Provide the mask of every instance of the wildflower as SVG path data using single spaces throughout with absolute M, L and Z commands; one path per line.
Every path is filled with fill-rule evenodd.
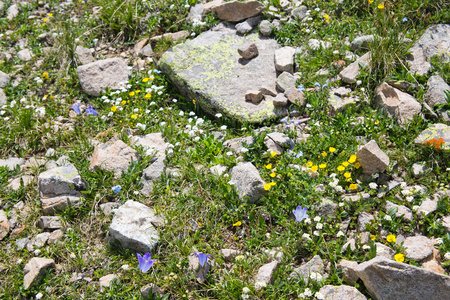
M 316 165 L 315 165 L 311 167 L 311 171 L 314 172 L 316 172 L 318 170 L 318 166 Z
M 86 115 L 90 115 L 97 116 L 98 114 L 98 113 L 90 104 L 86 110 Z
M 322 163 L 324 164 L 320 164 L 319 167 L 319 168 L 323 169 L 326 168 L 326 163 Z
M 384 5 L 382 4 L 380 4 L 376 7 L 378 7 L 378 9 L 384 9 Z
M 149 93 L 148 93 L 143 97 L 146 99 L 147 99 L 151 98 L 151 94 Z
M 416 205 L 412 207 L 412 210 L 416 211 L 417 209 L 418 211 L 419 206 Z
M 323 229 L 323 224 L 321 223 L 317 223 L 316 225 L 316 229 L 320 230 Z
M 239 221 L 235 223 L 232 225 L 235 227 L 241 226 L 242 225 L 241 221 Z
M 246 294 L 250 293 L 250 289 L 248 287 L 244 287 L 242 291 L 245 295 Z
M 341 165 L 337 167 L 337 170 L 342 172 L 343 171 L 345 170 L 345 167 Z
M 270 154 L 272 158 L 273 157 L 277 155 L 278 154 L 274 151 L 273 150 Z
M 351 177 L 351 173 L 349 172 L 345 172 L 344 175 L 345 178 L 350 178 Z
M 320 234 L 316 229 L 313 233 L 314 236 L 320 236 Z
M 358 162 L 357 161 L 354 165 L 355 169 L 359 169 L 361 166 L 362 165 Z
M 356 82 L 356 86 L 357 84 L 358 86 L 362 84 L 362 81 L 361 80 L 357 80 Z
M 130 93 L 129 91 L 129 96 L 134 96 L 135 94 L 134 90 L 133 92 L 132 90 Z
M 151 257 L 150 253 L 147 253 L 142 256 L 138 253 L 137 254 L 137 255 L 139 263 L 139 268 L 141 272 L 146 273 L 157 260 L 156 259 L 152 260 Z
M 436 238 L 435 242 L 437 243 L 435 244 L 441 245 L 443 243 L 443 239 L 441 238 Z
M 338 205 L 340 206 L 338 207 L 343 207 L 345 205 L 344 202 L 340 202 Z
M 380 176 L 378 175 L 380 174 L 376 173 L 372 175 L 372 178 L 376 179 Z
M 36 293 L 35 299 L 40 299 L 44 296 L 43 295 L 40 291 L 37 295 Z
M 229 156 L 233 155 L 233 152 L 229 151 L 225 153 L 227 154 L 225 155 Z
M 222 116 L 222 114 L 220 113 L 218 113 L 214 116 L 217 118 L 221 118 Z
M 78 104 L 75 104 L 71 107 L 78 116 L 81 112 L 79 106 L 80 108 L 80 103 L 76 103 Z
M 302 208 L 301 206 L 297 206 L 297 208 L 296 209 L 292 211 L 294 215 L 297 222 L 301 222 L 304 219 L 308 218 L 307 212 L 307 208 L 306 207 Z
M 227 126 L 225 125 L 223 125 L 219 128 L 222 130 L 226 130 L 227 128 Z
M 309 161 L 309 163 L 308 161 L 306 166 L 310 168 L 311 167 L 313 166 L 313 162 Z
M 136 127 L 141 129 L 143 132 L 146 128 L 146 125 L 141 123 L 137 123 L 136 126 Z
M 414 199 L 414 197 L 412 196 L 407 196 L 406 199 L 408 202 L 412 202 Z
M 241 153 L 246 153 L 250 150 L 248 149 L 244 147 L 243 146 L 240 150 Z
M 136 114 L 132 114 L 131 117 L 133 119 L 137 118 L 137 115 Z
M 267 165 L 263 167 L 267 169 L 272 169 L 272 164 L 267 164 Z
M 407 16 L 406 18 L 405 16 L 402 20 L 402 22 L 407 22 L 408 20 Z
M 372 4 L 374 1 L 375 0 L 368 0 L 369 4 Z
M 121 186 L 119 185 L 115 185 L 117 186 L 114 186 L 110 189 L 116 194 L 118 194 L 120 192 L 121 188 Z
M 322 293 L 318 292 L 317 293 L 316 291 L 315 296 L 318 300 L 322 300 L 326 298 L 325 297 Z
M 303 152 L 301 151 L 300 151 L 296 154 L 296 158 L 299 158 L 303 156 Z
M 255 289 L 260 289 L 265 287 L 268 285 L 264 282 L 261 282 L 259 281 L 255 283 Z
M 374 235 L 370 235 L 370 239 L 372 240 L 375 240 L 376 238 L 376 236 Z
M 369 250 L 370 248 L 370 246 L 368 245 L 364 245 L 361 247 L 365 250 Z
M 165 123 L 164 121 L 160 123 L 161 128 L 162 127 L 166 125 L 166 121 Z
M 344 236 L 344 233 L 342 231 L 338 231 L 338 234 L 337 232 L 336 237 L 340 237 Z
M 323 15 L 323 16 L 326 22 L 329 22 L 329 16 L 330 15 L 327 14 Z
M 445 253 L 444 257 L 446 260 L 450 260 L 450 252 L 446 252 L 448 253 Z
M 46 79 L 49 79 L 49 76 L 47 72 L 45 72 L 41 75 Z
M 111 111 L 114 112 L 117 110 L 117 106 L 115 105 L 114 105 L 111 107 Z
M 374 182 L 370 182 L 372 183 L 369 183 L 369 188 L 374 190 L 377 189 L 378 185 Z
M 44 18 L 43 21 L 44 22 L 48 22 L 48 18 Z
M 396 253 L 394 257 L 396 261 L 401 263 L 404 262 L 404 255 L 400 253 L 397 254 Z
M 356 162 L 357 156 L 355 155 L 351 155 L 348 161 L 349 163 L 353 163 Z
M 332 153 L 336 151 L 336 148 L 332 147 L 329 147 L 329 152 Z
M 422 144 L 425 145 L 432 145 L 435 149 L 439 150 L 441 146 L 441 145 L 445 143 L 443 138 L 435 139 L 434 137 L 433 139 L 427 140 Z
M 387 215 L 385 215 L 384 218 L 384 220 L 388 221 L 392 221 L 392 220 L 391 216 Z
M 275 171 L 274 173 L 273 171 L 272 173 L 268 175 L 273 178 L 277 175 L 276 174 Z
M 271 188 L 271 184 L 270 183 L 266 183 L 264 186 L 264 188 L 266 191 L 270 189 Z
M 322 86 L 317 82 L 314 83 L 315 86 L 320 88 Z
M 318 222 L 322 219 L 321 218 L 320 216 L 316 216 L 316 218 L 315 216 L 313 220 L 316 222 Z
M 349 164 L 349 162 L 345 161 L 341 164 L 345 167 L 347 167 Z
M 322 152 L 321 154 L 324 158 L 325 156 L 326 158 L 327 154 L 326 152 Z
M 179 114 L 179 116 L 184 116 L 184 112 L 182 111 L 180 111 Z
M 305 91 L 305 89 L 303 85 L 299 85 L 298 89 L 298 93 L 299 92 Z
M 305 233 L 302 235 L 302 238 L 310 240 L 308 239 L 311 239 L 309 234 Z
M 358 188 L 357 184 L 350 184 L 349 187 L 351 190 L 356 190 Z
M 388 235 L 386 239 L 387 239 L 387 241 L 391 243 L 392 242 L 396 242 L 396 236 L 391 234 L 389 235 Z
M 151 79 L 147 77 L 148 78 L 143 78 L 143 80 L 142 80 L 144 83 L 149 81 Z
M 311 219 L 310 218 L 306 218 L 305 221 L 306 224 L 311 224 Z
M 201 253 L 194 253 L 197 255 L 199 262 L 199 264 L 203 267 L 204 267 L 208 260 L 208 257 L 212 257 L 212 255 L 207 255 L 203 253 L 199 252 Z

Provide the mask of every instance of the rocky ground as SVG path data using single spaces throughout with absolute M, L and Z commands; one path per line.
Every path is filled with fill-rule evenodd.
M 64 1 L 0 1 L 0 248 L 0 298 L 5 299 L 370 299 L 449 299 L 450 290 L 450 159 L 450 115 L 450 8 L 447 1 L 323 1 L 163 1 Z

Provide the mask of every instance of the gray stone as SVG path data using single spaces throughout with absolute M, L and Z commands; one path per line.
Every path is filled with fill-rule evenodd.
M 446 215 L 448 216 L 443 217 L 442 222 L 442 224 L 444 228 L 447 233 L 450 233 L 450 215 Z
M 272 100 L 275 107 L 284 107 L 288 106 L 288 99 L 286 98 L 284 94 L 280 93 Z
M 4 92 L 2 88 L 0 88 L 0 106 L 2 106 L 6 104 L 7 102 L 7 98 L 5 93 Z
M 77 74 L 80 81 L 80 84 L 84 92 L 92 96 L 99 96 L 101 92 L 105 91 L 106 86 L 112 89 L 118 89 L 120 83 L 127 82 L 130 74 L 126 62 L 119 58 L 107 58 L 109 59 L 100 60 L 77 67 Z
M 336 114 L 336 113 L 345 111 L 347 108 L 354 105 L 360 101 L 360 99 L 356 97 L 341 97 L 335 94 L 330 93 L 330 97 L 328 98 L 328 102 L 330 106 L 332 115 Z
M 251 90 L 258 90 L 263 87 L 275 89 L 276 71 L 273 65 L 274 51 L 279 47 L 275 40 L 269 39 L 260 39 L 257 34 L 251 34 L 245 37 L 237 35 L 234 29 L 222 28 L 215 31 L 208 31 L 204 32 L 194 39 L 175 46 L 164 54 L 159 62 L 159 67 L 172 81 L 176 85 L 183 95 L 189 99 L 195 99 L 199 106 L 210 115 L 214 115 L 219 112 L 230 118 L 252 123 L 258 123 L 282 115 L 284 111 L 274 107 L 272 102 L 263 101 L 256 105 L 245 101 L 245 94 Z M 237 50 L 240 46 L 248 42 L 254 42 L 259 50 L 259 55 L 244 63 L 240 62 L 241 57 Z
M 413 175 L 415 178 L 419 178 L 425 171 L 425 166 L 421 164 L 415 163 L 414 163 L 412 167 Z
M 232 149 L 238 155 L 242 153 L 242 148 L 249 146 L 253 146 L 255 143 L 254 137 L 250 136 L 246 136 L 248 137 L 243 137 L 232 139 L 225 141 L 223 145 L 228 148 Z
M 40 193 L 42 197 L 48 198 L 60 196 L 64 195 L 71 196 L 81 196 L 80 191 L 85 190 L 85 184 L 81 178 L 76 168 L 73 164 L 66 164 L 66 165 L 48 170 L 39 174 L 38 179 L 38 184 Z
M 119 279 L 119 277 L 117 275 L 113 274 L 109 274 L 104 276 L 99 279 L 99 283 L 101 291 L 104 289 L 102 288 L 109 288 L 113 280 Z
M 6 18 L 9 20 L 11 20 L 18 16 L 19 12 L 19 10 L 17 4 L 12 4 L 7 10 L 7 14 Z
M 269 284 L 271 284 L 273 280 L 273 276 L 278 267 L 278 262 L 279 261 L 275 260 L 271 262 L 266 264 L 259 268 L 258 272 L 255 278 L 255 282 Z
M 267 254 L 269 261 L 274 260 L 281 262 L 284 257 L 284 255 L 283 251 L 281 247 L 271 250 L 267 249 L 264 252 Z
M 370 224 L 374 219 L 374 218 L 371 214 L 364 212 L 360 212 L 362 213 L 359 213 L 357 221 L 358 229 L 361 232 L 366 230 L 366 224 Z
M 145 155 L 150 156 L 155 156 L 159 160 L 163 161 L 166 156 L 165 152 L 167 148 L 164 138 L 160 132 L 152 133 L 143 136 L 133 136 L 130 142 L 132 146 L 142 146 L 145 151 Z
M 21 158 L 11 157 L 12 158 L 4 159 L 0 159 L 0 167 L 6 167 L 9 169 L 7 170 L 13 171 L 18 165 L 19 167 L 22 166 L 25 162 L 25 160 Z
M 248 60 L 253 58 L 257 56 L 259 54 L 258 49 L 255 43 L 247 43 L 242 45 L 238 48 L 238 52 L 243 58 Z
M 163 291 L 157 285 L 153 283 L 151 283 L 141 288 L 141 295 L 146 299 L 150 297 L 152 299 L 158 299 L 158 297 L 163 297 L 164 295 Z
M 299 267 L 294 269 L 292 273 L 290 274 L 289 279 L 294 278 L 302 279 L 306 281 L 307 281 L 310 276 L 310 274 L 314 272 L 319 274 L 324 275 L 325 267 L 323 262 L 319 255 L 315 255 L 309 262 L 303 264 Z
M 37 225 L 39 228 L 46 229 L 54 230 L 63 228 L 63 226 L 61 222 L 61 218 L 58 216 L 41 216 L 38 220 Z
M 31 252 L 35 250 L 37 248 L 42 248 L 47 242 L 50 235 L 50 233 L 48 232 L 44 232 L 39 234 L 38 233 L 35 237 L 34 236 L 28 244 L 27 242 L 27 250 Z
M 395 216 L 399 218 L 402 217 L 403 220 L 408 222 L 412 222 L 413 218 L 413 215 L 411 209 L 407 208 L 406 206 L 400 205 L 395 204 L 389 201 L 387 201 L 385 208 L 387 213 L 393 208 L 397 209 L 397 211 L 395 214 Z M 403 214 L 403 218 L 402 216 Z
M 423 260 L 431 256 L 433 252 L 433 244 L 432 240 L 424 236 L 415 236 L 411 237 L 407 237 L 402 246 L 407 248 L 406 251 L 406 256 L 407 258 L 418 262 Z
M 325 217 L 330 216 L 334 216 L 338 207 L 338 205 L 332 201 L 327 198 L 323 198 L 317 206 L 317 213 L 321 216 Z
M 143 179 L 147 181 L 155 181 L 160 179 L 163 173 L 165 168 L 165 164 L 162 160 L 158 159 L 149 166 L 143 171 Z
M 259 104 L 263 99 L 263 95 L 261 91 L 259 90 L 250 90 L 245 93 L 245 100 L 250 102 L 254 104 Z
M 10 230 L 10 224 L 7 217 L 6 213 L 2 210 L 0 210 L 0 241 L 4 239 L 8 234 Z
M 272 33 L 271 23 L 267 20 L 262 20 L 259 26 L 259 30 L 262 36 L 263 35 L 265 37 L 269 37 Z
M 7 86 L 7 85 L 10 81 L 10 76 L 7 74 L 1 71 L 0 72 L 0 88 L 3 88 Z
M 219 19 L 230 22 L 238 22 L 257 15 L 264 11 L 264 6 L 258 1 L 246 1 L 242 2 L 238 1 L 232 1 L 228 2 L 224 2 L 218 5 L 211 8 L 210 11 L 218 15 Z
M 27 289 L 31 286 L 39 283 L 39 282 L 45 274 L 48 269 L 55 267 L 55 263 L 53 259 L 34 257 L 25 265 L 24 270 L 24 288 Z
M 111 223 L 108 234 L 108 239 L 112 244 L 116 239 L 123 248 L 132 249 L 136 251 L 145 253 L 152 252 L 159 240 L 159 235 L 152 223 L 157 218 L 152 209 L 140 203 L 130 200 L 129 200 L 116 211 L 116 212 Z
M 450 151 L 450 126 L 448 126 L 444 124 L 438 123 L 434 123 L 436 124 L 432 124 L 419 135 L 414 141 L 415 143 L 424 145 L 423 144 L 426 142 L 431 140 L 432 139 L 439 140 L 437 139 L 442 139 L 444 143 L 440 144 L 439 147 L 435 144 L 434 143 L 434 147 L 436 147 L 443 150 L 444 151 Z
M 54 197 L 52 197 L 46 198 L 48 197 L 44 197 L 40 199 L 42 204 L 43 210 L 45 215 L 52 215 L 56 212 L 65 210 L 67 206 L 78 206 L 80 203 L 80 196 L 62 195 Z
M 250 32 L 254 28 L 248 23 L 250 22 L 245 21 L 244 22 L 237 24 L 235 27 L 237 31 L 237 33 L 242 34 L 242 35 Z
M 291 150 L 295 147 L 295 143 L 286 135 L 282 133 L 278 132 L 272 132 L 274 133 L 267 134 L 264 140 L 264 143 L 268 149 L 268 151 L 272 152 L 273 151 L 279 154 L 283 153 L 283 149 L 291 149 Z
M 261 177 L 257 168 L 250 162 L 239 162 L 236 166 L 232 168 L 230 174 L 231 180 L 234 184 L 238 192 L 239 198 L 243 201 L 247 196 L 249 202 L 252 203 L 256 202 L 257 200 L 269 192 L 264 189 L 264 186 L 266 183 Z
M 334 300 L 367 300 L 367 298 L 360 292 L 354 287 L 343 285 L 339 286 L 325 285 L 319 291 L 319 293 L 325 297 L 321 299 Z
M 222 165 L 215 165 L 217 166 L 212 166 L 210 169 L 211 174 L 218 176 L 220 176 L 226 172 L 227 171 L 227 167 Z
M 291 17 L 301 20 L 303 20 L 307 15 L 308 8 L 305 6 L 303 5 L 293 9 L 291 13 Z
M 437 209 L 438 204 L 438 200 L 437 199 L 431 200 L 433 199 L 426 198 L 421 204 L 417 210 L 416 212 L 419 218 L 419 219 L 423 219 L 424 217 L 425 216 L 436 211 Z
M 18 58 L 22 61 L 29 61 L 31 60 L 33 56 L 32 52 L 28 49 L 26 49 L 19 51 L 17 54 Z
M 367 262 L 361 263 L 355 270 L 358 277 L 363 281 L 365 286 L 373 298 L 379 300 L 424 300 L 422 299 L 437 300 L 447 299 L 450 292 L 450 277 L 406 264 L 397 262 L 383 257 L 377 257 Z
M 360 64 L 364 66 L 364 65 L 370 67 L 370 51 L 362 56 L 345 68 L 339 73 L 339 77 L 345 82 L 351 84 L 356 82 L 356 76 L 359 75 L 360 68 Z
M 114 176 L 117 178 L 121 177 L 121 173 L 127 171 L 130 164 L 134 161 L 138 161 L 140 157 L 137 151 L 133 149 L 120 140 L 116 140 L 113 144 L 104 143 L 96 146 L 92 157 L 90 161 L 90 170 L 94 171 L 99 168 L 100 169 L 108 171 L 114 171 Z
M 188 257 L 188 270 L 195 273 L 195 275 L 200 283 L 202 283 L 206 281 L 206 276 L 209 272 L 211 268 L 211 260 L 209 259 L 208 258 L 206 264 L 202 267 L 199 262 L 199 260 L 196 254 L 195 253 L 191 253 Z
M 167 40 L 175 42 L 177 42 L 186 38 L 190 35 L 188 31 L 182 30 L 184 31 L 180 31 L 173 33 L 166 33 L 162 35 L 155 36 L 151 38 L 150 37 L 150 41 L 155 42 L 155 43 L 161 40 Z
M 353 51 L 357 51 L 363 49 L 367 49 L 370 43 L 373 42 L 374 38 L 374 35 L 366 35 L 355 38 L 353 41 L 352 41 L 350 46 L 352 50 Z
M 94 62 L 95 60 L 93 54 L 95 50 L 93 49 L 86 48 L 80 45 L 78 45 L 75 50 L 75 52 L 81 65 L 83 65 Z
M 287 72 L 284 72 L 277 78 L 276 83 L 276 87 L 282 92 L 288 90 L 293 87 L 295 88 L 296 84 L 296 80 L 295 76 Z
M 382 108 L 385 113 L 391 117 L 397 119 L 400 123 L 404 124 L 408 122 L 413 120 L 414 116 L 418 115 L 421 111 L 422 107 L 420 103 L 415 100 L 415 98 L 410 95 L 388 85 L 387 83 L 383 82 L 380 86 L 376 88 L 375 92 L 376 96 L 374 99 L 375 104 Z
M 382 256 L 389 259 L 394 259 L 395 251 L 389 247 L 383 244 L 377 242 L 376 244 L 375 242 L 376 250 L 376 256 Z
M 110 215 L 111 213 L 116 211 L 121 205 L 120 203 L 112 202 L 108 202 L 99 205 L 100 209 L 103 213 L 105 215 Z
M 409 51 L 413 53 L 408 57 L 410 70 L 413 73 L 417 72 L 420 75 L 424 75 L 430 70 L 431 66 L 427 61 L 428 60 L 435 55 L 438 55 L 441 60 L 448 63 L 450 60 L 449 52 L 450 46 L 450 24 L 437 24 L 429 27 L 419 39 L 414 44 Z
M 28 238 L 21 238 L 23 239 L 19 239 L 15 240 L 15 244 L 18 251 L 23 250 L 30 241 L 30 239 Z
M 306 104 L 306 100 L 302 91 L 297 91 L 299 90 L 295 87 L 292 87 L 284 91 L 285 96 L 286 96 L 289 102 L 295 105 L 301 106 L 305 106 Z
M 357 160 L 361 165 L 363 170 L 363 174 L 367 176 L 377 173 L 381 173 L 385 171 L 385 170 L 389 164 L 389 158 L 379 147 L 375 140 L 371 140 L 371 141 L 363 146 L 356 154 Z
M 63 231 L 60 229 L 56 229 L 58 230 L 53 231 L 48 238 L 47 242 L 50 244 L 50 243 L 54 244 L 62 239 L 64 235 Z
M 275 66 L 277 71 L 282 72 L 287 72 L 292 74 L 294 71 L 294 62 L 295 48 L 294 48 L 287 46 L 276 50 L 275 53 Z
M 443 91 L 447 90 L 450 94 L 450 85 L 449 85 L 439 76 L 431 76 L 428 81 L 427 84 L 427 90 L 424 96 L 425 101 L 432 107 L 437 104 L 447 104 L 445 92 Z
M 358 263 L 354 261 L 349 261 L 344 259 L 342 260 L 341 260 L 337 266 L 337 270 L 342 270 L 343 272 L 343 276 L 346 281 L 351 284 L 354 284 L 358 279 L 358 277 L 355 272 L 356 267 L 357 269 Z
M 234 261 L 235 257 L 240 254 L 240 252 L 239 250 L 229 249 L 221 249 L 219 252 L 223 257 L 226 262 L 230 262 Z
M 153 53 L 153 51 L 152 47 L 150 43 L 149 43 L 143 47 L 139 52 L 139 56 L 140 55 L 147 57 L 151 57 Z

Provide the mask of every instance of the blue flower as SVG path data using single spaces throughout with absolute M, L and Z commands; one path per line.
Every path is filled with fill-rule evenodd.
M 322 89 L 329 86 L 327 85 L 329 84 L 324 84 L 322 87 Z
M 98 113 L 90 104 L 86 110 L 86 115 L 92 115 L 97 116 L 98 114 Z
M 304 219 L 308 218 L 307 212 L 307 208 L 302 208 L 301 206 L 297 206 L 297 208 L 296 209 L 292 211 L 295 217 L 297 222 L 301 222 Z
M 288 122 L 287 118 L 284 118 L 279 121 L 282 123 L 288 124 Z
M 305 89 L 303 85 L 300 85 L 298 88 L 298 92 L 306 91 L 305 90 Z
M 300 151 L 296 154 L 296 158 L 299 158 L 303 156 L 303 152 L 301 151 Z
M 403 22 L 407 22 L 408 20 L 407 16 L 406 18 L 405 16 L 402 20 Z
M 139 263 L 139 268 L 141 272 L 146 273 L 157 260 L 156 259 L 152 260 L 151 257 L 150 253 L 147 253 L 142 257 L 138 252 L 137 255 Z
M 71 107 L 78 116 L 81 112 L 79 107 L 80 105 L 80 103 L 76 103 L 78 104 L 75 104 Z
M 158 74 L 159 74 L 161 73 L 162 72 L 156 69 L 153 69 L 152 71 Z
M 116 194 L 118 194 L 120 192 L 121 188 L 121 186 L 119 185 L 115 186 L 114 186 L 110 189 Z
M 315 86 L 320 88 L 322 86 L 317 82 L 315 82 L 314 86 L 315 84 Z
M 203 267 L 204 267 L 206 263 L 207 264 L 208 257 L 212 257 L 212 255 L 207 255 L 203 253 L 199 252 L 201 253 L 194 253 L 197 255 L 199 262 L 199 264 Z

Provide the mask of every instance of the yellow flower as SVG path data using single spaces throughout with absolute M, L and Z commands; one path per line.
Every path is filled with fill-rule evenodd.
M 338 171 L 342 171 L 341 172 L 345 170 L 345 167 L 341 165 L 337 167 Z
M 273 150 L 270 154 L 272 158 L 273 157 L 277 155 L 278 154 L 274 151 Z
M 313 162 L 309 161 L 308 161 L 306 165 L 308 168 L 309 166 L 309 168 L 313 166 Z
M 47 99 L 48 97 L 48 95 L 44 95 L 43 98 L 43 99 Z
M 276 176 L 276 173 L 274 172 L 272 172 L 269 176 L 273 178 L 274 177 Z
M 150 95 L 152 94 L 148 93 L 143 97 L 146 99 L 150 98 L 152 96 Z
M 117 106 L 115 105 L 114 105 L 111 107 L 111 111 L 114 112 L 117 110 Z
M 129 92 L 129 96 L 134 96 L 135 94 L 135 92 L 133 91 L 131 92 Z
M 374 235 L 370 235 L 371 240 L 375 240 L 376 238 L 376 236 Z
M 270 164 L 268 164 L 265 166 L 263 167 L 267 169 L 272 169 L 272 164 L 268 163 Z
M 361 167 L 361 164 L 358 162 L 356 162 L 354 166 L 357 170 L 358 169 Z
M 46 79 L 49 79 L 49 76 L 47 72 L 45 72 L 41 75 Z
M 270 183 L 266 183 L 264 186 L 264 188 L 266 191 L 270 189 L 272 185 Z
M 193 99 L 192 101 L 195 106 L 196 102 L 196 101 Z
M 388 242 L 396 242 L 396 236 L 391 234 L 389 235 L 388 235 L 386 239 L 387 239 Z
M 378 7 L 378 9 L 384 9 L 384 5 L 383 4 L 379 4 Z
M 349 164 L 349 162 L 345 161 L 341 164 L 345 167 L 347 167 Z
M 345 180 L 348 182 L 352 182 L 352 178 L 350 177 Z
M 334 152 L 336 151 L 336 148 L 332 147 L 329 147 L 329 152 L 333 153 Z
M 356 190 L 358 188 L 357 184 L 350 184 L 349 188 L 352 190 Z
M 140 90 L 136 90 L 135 93 L 137 94 L 141 92 Z
M 239 221 L 233 224 L 233 226 L 237 226 L 235 227 L 240 226 L 242 225 L 241 221 Z
M 404 255 L 400 253 L 399 253 L 394 256 L 394 257 L 396 261 L 401 263 L 404 262 Z
M 326 22 L 329 22 L 329 15 L 327 14 L 322 16 L 324 17 Z
M 43 22 L 47 22 L 48 20 L 49 19 L 45 18 L 44 17 Z
M 328 156 L 327 155 L 327 153 L 326 152 L 322 152 L 321 156 L 322 155 L 324 157 Z
M 357 156 L 355 155 L 351 155 L 348 161 L 349 163 L 353 163 L 356 162 Z
M 314 172 L 316 172 L 318 170 L 318 166 L 316 165 L 315 165 L 311 167 L 311 171 Z
M 149 78 L 145 78 L 141 81 L 146 82 L 147 82 L 151 79 Z
M 372 4 L 374 1 L 375 0 L 368 0 L 369 4 Z
M 376 122 L 375 120 L 375 125 L 378 125 L 379 124 L 379 120 L 377 120 Z
M 49 13 L 48 16 L 48 17 L 52 17 L 53 15 L 53 13 Z
M 122 102 L 121 100 L 121 104 L 124 105 L 127 103 L 124 99 Z
M 351 177 L 351 173 L 349 172 L 345 172 L 344 175 L 344 177 L 349 178 Z
M 132 115 L 131 116 L 132 120 L 133 119 L 137 118 L 137 116 L 138 115 L 134 114 Z
M 275 186 L 277 184 L 274 182 L 272 182 L 271 181 L 270 186 Z
M 326 168 L 326 163 L 322 163 L 324 164 L 320 164 L 319 167 L 319 168 L 323 169 Z

